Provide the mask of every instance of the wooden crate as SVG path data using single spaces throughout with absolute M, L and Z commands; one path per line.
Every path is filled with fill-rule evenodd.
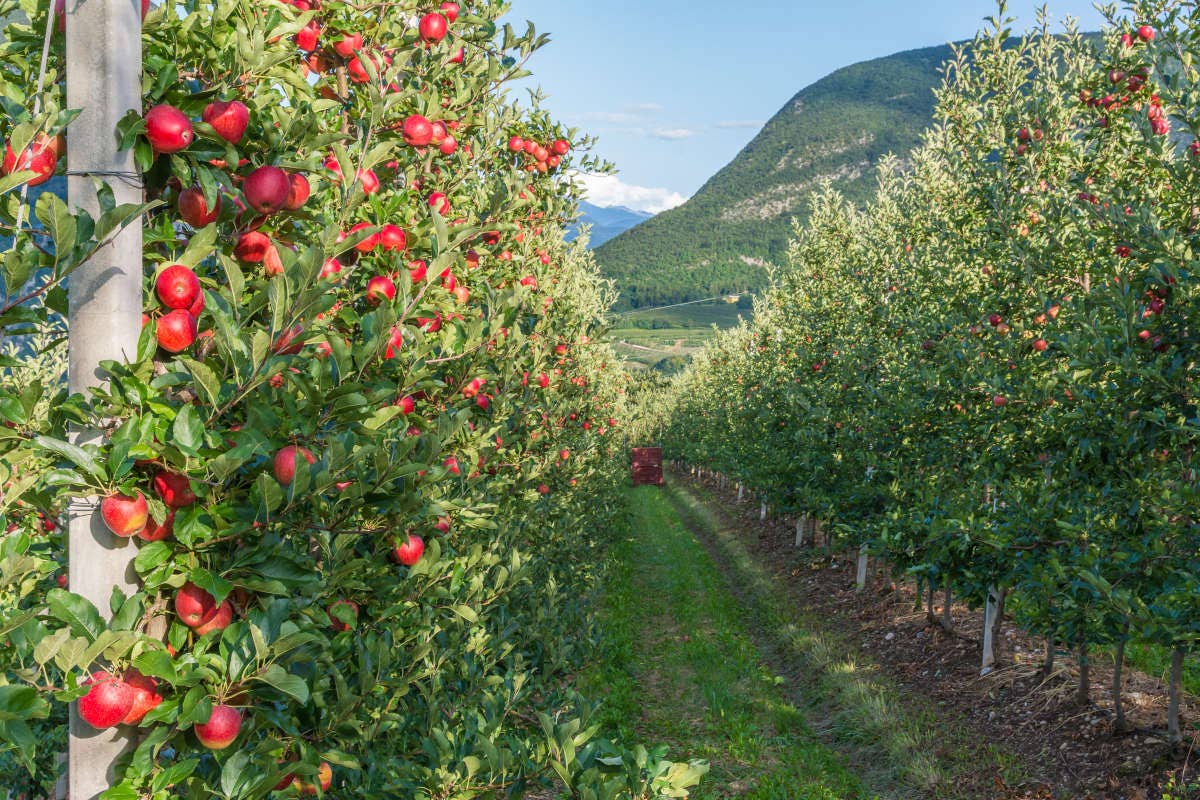
M 633 448 L 631 455 L 631 470 L 633 485 L 652 485 L 661 486 L 663 482 L 662 455 L 661 448 Z

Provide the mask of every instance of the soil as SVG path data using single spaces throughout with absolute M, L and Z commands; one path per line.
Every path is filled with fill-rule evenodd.
M 983 776 L 973 793 L 982 800 L 1015 800 L 1071 797 L 1081 800 L 1157 800 L 1172 777 L 1177 788 L 1200 781 L 1200 698 L 1186 696 L 1181 715 L 1190 743 L 1180 751 L 1165 743 L 1167 688 L 1159 678 L 1125 668 L 1123 697 L 1131 733 L 1115 732 L 1110 691 L 1112 676 L 1111 657 L 1097 653 L 1090 664 L 1090 702 L 1080 705 L 1075 698 L 1079 672 L 1076 660 L 1060 650 L 1050 677 L 1042 676 L 1045 643 L 1003 619 L 997 669 L 983 677 L 980 672 L 983 613 L 951 603 L 952 631 L 941 627 L 942 595 L 935 595 L 933 616 L 928 615 L 914 581 L 893 582 L 892 576 L 872 563 L 866 590 L 857 591 L 855 554 L 824 551 L 823 542 L 795 547 L 795 518 L 771 516 L 760 522 L 757 502 L 739 502 L 732 483 L 722 490 L 718 480 L 675 472 L 676 481 L 711 495 L 710 510 L 729 527 L 740 532 L 744 543 L 772 573 L 799 608 L 848 643 L 855 643 L 902 690 L 929 698 L 954 725 L 965 727 L 971 737 L 1000 746 L 1023 762 L 1021 772 L 1033 777 L 1019 785 L 1007 786 L 996 777 Z M 1200 793 L 1176 788 L 1170 798 L 1200 798 Z

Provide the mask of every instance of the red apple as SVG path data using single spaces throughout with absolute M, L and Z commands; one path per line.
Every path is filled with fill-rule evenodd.
M 424 15 L 421 19 L 418 26 L 419 34 L 423 41 L 432 44 L 440 42 L 447 35 L 447 18 L 440 13 L 434 12 Z
M 368 302 L 372 305 L 378 305 L 386 301 L 390 301 L 394 299 L 396 294 L 396 286 L 392 279 L 386 276 L 380 275 L 371 278 L 368 282 L 366 290 L 366 297 Z
M 350 623 L 341 621 L 333 612 L 333 608 L 344 607 L 349 609 L 351 618 L 357 619 L 359 608 L 357 604 L 352 601 L 342 599 L 333 603 L 328 614 L 333 630 L 340 632 L 349 630 L 351 626 Z
M 311 188 L 308 180 L 304 175 L 297 173 L 293 173 L 289 175 L 289 192 L 286 200 L 284 204 L 285 209 L 294 211 L 302 207 L 310 196 Z
M 195 503 L 197 498 L 191 488 L 189 479 L 184 475 L 164 471 L 160 471 L 153 479 L 153 486 L 157 494 L 169 508 L 176 509 L 186 507 Z
M 372 252 L 379 245 L 379 233 L 377 231 L 356 244 L 355 249 L 364 254 Z M 353 234 L 371 229 L 375 227 L 372 223 L 366 222 L 359 222 L 350 229 L 349 233 Z
M 160 705 L 164 698 L 157 692 L 157 681 L 150 677 L 144 676 L 138 669 L 130 668 L 125 673 L 123 677 L 125 683 L 132 689 L 134 696 L 132 708 L 122 722 L 127 725 L 139 725 L 149 711 Z
M 172 264 L 159 272 L 155 281 L 155 292 L 161 302 L 167 307 L 173 309 L 190 309 L 202 294 L 201 284 L 195 273 L 189 268 L 181 264 Z
M 138 490 L 135 497 L 118 493 L 110 495 L 101 500 L 100 511 L 104 523 L 113 534 L 120 537 L 128 538 L 138 534 L 146 527 L 149 516 L 148 504 L 143 494 Z
M 426 261 L 421 260 L 415 260 L 408 263 L 408 268 L 412 282 L 415 284 L 425 280 L 428 274 Z
M 1043 352 L 1048 349 L 1048 343 L 1043 339 L 1036 339 L 1033 344 L 1033 349 L 1038 352 Z
M 449 23 L 454 23 L 457 19 L 460 12 L 460 5 L 456 2 L 442 2 L 440 6 L 440 11 L 446 18 Z
M 415 147 L 424 147 L 432 142 L 433 132 L 433 127 L 429 119 L 421 115 L 411 115 L 403 121 L 402 132 L 406 144 Z
M 184 351 L 194 343 L 197 333 L 197 320 L 187 309 L 175 309 L 165 315 L 158 320 L 156 328 L 156 334 L 159 346 L 164 350 L 171 353 L 178 353 Z
M 525 142 L 520 136 L 514 136 L 510 138 L 508 145 L 510 152 L 519 153 L 524 150 Z
M 413 566 L 419 561 L 423 554 L 425 545 L 423 540 L 420 536 L 413 534 L 409 534 L 404 542 L 396 546 L 392 552 L 393 559 L 404 566 Z
M 1149 25 L 1142 25 L 1137 30 L 1138 37 L 1144 42 L 1150 42 L 1154 40 L 1156 35 L 1155 29 Z
M 401 409 L 401 413 L 405 415 L 411 414 L 415 409 L 415 400 L 410 394 L 398 399 L 395 405 Z
M 444 155 L 449 156 L 456 152 L 458 148 L 458 142 L 453 136 L 447 135 L 439 145 L 439 151 Z
M 237 144 L 242 140 L 249 122 L 249 111 L 246 105 L 236 99 L 232 101 L 215 101 L 207 105 L 202 113 L 202 120 L 212 126 L 220 137 L 233 144 Z
M 451 206 L 447 196 L 444 193 L 436 192 L 429 195 L 427 203 L 430 207 L 436 210 L 443 216 L 448 216 L 451 212 Z
M 562 139 L 558 139 L 553 142 L 551 148 L 554 154 L 561 157 L 567 155 L 571 148 L 570 143 Z
M 298 31 L 294 38 L 295 43 L 299 49 L 309 52 L 315 51 L 317 48 L 321 27 L 317 20 L 311 20 L 305 27 Z
M 319 783 L 321 793 L 328 792 L 332 785 L 332 767 L 326 762 L 322 762 L 319 766 L 315 784 L 310 784 L 297 780 L 296 784 L 299 794 L 303 796 L 316 796 L 318 793 L 318 785 Z
M 161 526 L 154 520 L 152 516 L 148 518 L 145 529 L 137 534 L 140 539 L 149 542 L 162 540 L 171 536 L 173 532 L 173 525 L 176 511 L 172 509 L 168 513 Z
M 407 245 L 407 239 L 406 232 L 397 226 L 392 224 L 384 224 L 379 231 L 379 245 L 383 250 L 391 252 L 399 252 L 404 250 Z
M 194 633 L 199 637 L 211 631 L 221 631 L 228 627 L 232 620 L 233 612 L 231 602 L 227 598 L 215 608 L 213 613 L 206 617 L 199 625 L 194 627 Z
M 33 171 L 36 175 L 28 181 L 28 185 L 35 186 L 45 183 L 53 176 L 57 166 L 58 155 L 50 144 L 53 140 L 43 135 L 36 138 L 33 143 L 24 149 L 19 158 L 12 149 L 11 144 L 6 143 L 6 151 L 0 171 L 6 176 L 19 171 Z
M 345 34 L 334 43 L 333 47 L 337 54 L 347 59 L 351 58 L 357 50 L 362 48 L 364 40 L 360 33 L 354 33 L 352 34 Z
M 179 195 L 177 204 L 181 219 L 193 228 L 197 229 L 205 227 L 218 219 L 221 207 L 221 199 L 219 193 L 211 210 L 210 210 L 202 190 L 196 187 L 192 187 L 182 191 Z
M 303 457 L 308 464 L 313 464 L 316 460 L 312 453 L 305 448 L 294 445 L 289 445 L 280 449 L 274 457 L 273 466 L 274 474 L 278 482 L 285 486 L 290 485 L 294 479 L 298 462 L 298 458 Z
M 178 152 L 188 147 L 194 139 L 194 133 L 190 120 L 178 109 L 172 106 L 163 104 L 152 107 L 145 115 L 146 132 L 147 138 L 156 152 L 168 154 Z
M 242 720 L 241 713 L 236 709 L 230 706 L 222 704 L 215 704 L 209 719 L 206 723 L 195 725 L 193 729 L 198 739 L 202 745 L 212 750 L 219 750 L 228 747 L 237 737 L 240 731 Z
M 216 615 L 217 605 L 215 599 L 210 593 L 192 583 L 188 582 L 177 591 L 174 600 L 174 606 L 177 614 L 182 622 L 189 627 L 195 628 L 212 619 Z
M 257 168 L 245 178 L 242 188 L 247 204 L 259 214 L 271 214 L 283 208 L 288 199 L 292 189 L 290 177 L 284 170 L 275 166 L 268 165 Z
M 271 242 L 268 236 L 258 231 L 248 231 L 240 235 L 233 252 L 237 258 L 247 263 L 261 263 L 264 259 Z
M 78 710 L 81 718 L 95 729 L 102 729 L 112 727 L 120 723 L 128 716 L 135 702 L 135 689 L 108 672 L 94 672 L 85 684 L 90 687 L 87 693 L 79 699 Z

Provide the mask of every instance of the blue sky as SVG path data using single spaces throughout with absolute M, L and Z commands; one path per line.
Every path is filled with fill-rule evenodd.
M 590 182 L 593 201 L 601 205 L 623 204 L 655 212 L 680 203 L 727 163 L 796 92 L 839 67 L 901 51 L 969 38 L 996 8 L 991 0 L 641 0 L 513 0 L 508 20 L 521 30 L 528 19 L 553 40 L 530 61 L 535 81 L 548 95 L 548 107 L 565 123 L 581 127 L 601 138 L 597 152 L 620 168 L 618 179 Z M 1085 29 L 1097 29 L 1102 18 L 1088 0 L 1052 0 L 1049 5 L 1055 21 L 1074 15 Z M 1009 14 L 1017 18 L 1016 29 L 1031 27 L 1041 0 L 1011 0 Z

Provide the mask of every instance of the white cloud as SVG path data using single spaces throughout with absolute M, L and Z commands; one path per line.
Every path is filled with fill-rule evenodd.
M 625 109 L 626 113 L 633 114 L 655 114 L 664 110 L 662 106 L 657 103 L 649 102 L 636 104 L 629 106 Z
M 765 125 L 765 121 L 755 120 L 735 121 L 723 121 L 716 123 L 716 128 L 728 129 L 751 128 L 760 128 Z
M 683 204 L 687 199 L 684 195 L 664 188 L 642 187 L 625 183 L 615 176 L 609 175 L 580 174 L 576 176 L 585 188 L 589 202 L 602 207 L 623 206 L 656 214 Z
M 670 140 L 680 140 L 689 138 L 698 135 L 696 131 L 685 128 L 660 128 L 653 131 L 653 136 L 656 138 Z

